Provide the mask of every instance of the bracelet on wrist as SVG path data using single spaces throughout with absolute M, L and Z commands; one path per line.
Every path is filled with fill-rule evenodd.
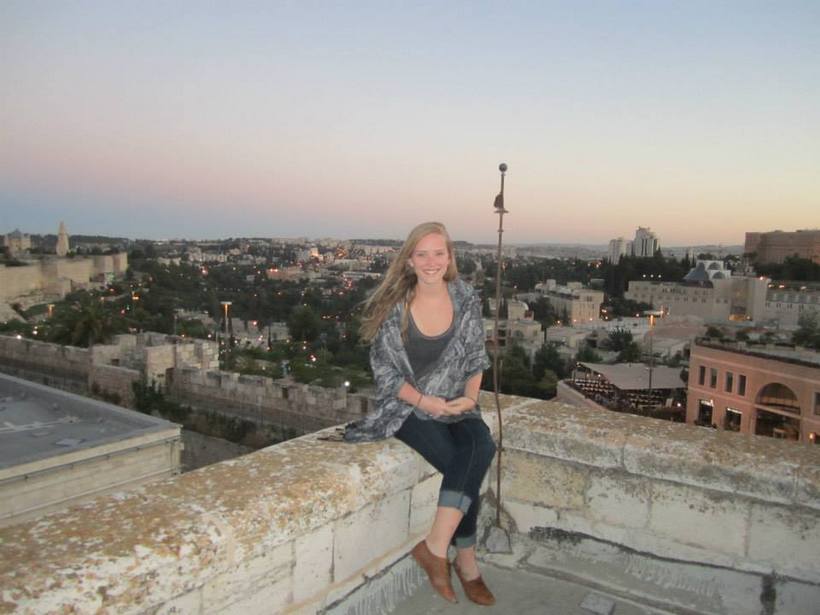
M 419 397 L 414 407 L 418 408 L 423 399 L 424 395 L 421 391 Z

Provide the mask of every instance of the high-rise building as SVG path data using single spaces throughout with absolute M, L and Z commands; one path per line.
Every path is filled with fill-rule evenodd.
M 631 253 L 633 243 L 621 237 L 614 239 L 610 240 L 609 245 L 609 261 L 613 264 L 618 264 L 622 256 Z
M 747 255 L 752 255 L 752 261 L 759 264 L 782 263 L 787 257 L 794 256 L 811 260 L 815 263 L 820 264 L 820 230 L 815 229 L 811 230 L 799 230 L 792 232 L 786 232 L 778 230 L 769 232 L 746 232 L 744 251 Z
M 639 227 L 636 231 L 634 240 L 632 246 L 632 252 L 634 256 L 641 257 L 652 257 L 660 247 L 660 244 L 656 234 L 651 231 L 649 227 Z

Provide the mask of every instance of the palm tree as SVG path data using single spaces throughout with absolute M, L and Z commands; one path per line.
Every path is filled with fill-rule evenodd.
M 64 306 L 54 314 L 49 340 L 66 345 L 88 347 L 109 341 L 116 329 L 111 313 L 106 309 L 102 302 L 86 294 L 81 296 L 75 303 Z

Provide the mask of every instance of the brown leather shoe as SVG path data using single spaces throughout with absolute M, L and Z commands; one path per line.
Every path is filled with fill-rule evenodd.
M 426 573 L 433 588 L 444 598 L 453 603 L 457 602 L 456 595 L 452 587 L 450 577 L 450 563 L 447 559 L 436 556 L 430 551 L 426 544 L 425 540 L 421 540 L 411 551 L 412 556 Z
M 496 603 L 495 598 L 484 582 L 481 576 L 468 581 L 464 579 L 457 565 L 454 565 L 457 575 L 463 587 L 465 593 L 468 599 L 477 604 L 485 606 L 490 606 Z

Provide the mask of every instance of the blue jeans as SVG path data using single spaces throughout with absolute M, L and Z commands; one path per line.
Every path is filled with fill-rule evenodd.
M 438 502 L 438 506 L 458 508 L 464 515 L 455 532 L 452 543 L 458 548 L 466 548 L 476 544 L 476 525 L 479 507 L 479 489 L 496 451 L 496 447 L 486 424 L 480 419 L 470 418 L 454 423 L 443 423 L 433 420 L 421 420 L 411 413 L 394 436 L 415 450 L 440 472 L 443 476 Z

